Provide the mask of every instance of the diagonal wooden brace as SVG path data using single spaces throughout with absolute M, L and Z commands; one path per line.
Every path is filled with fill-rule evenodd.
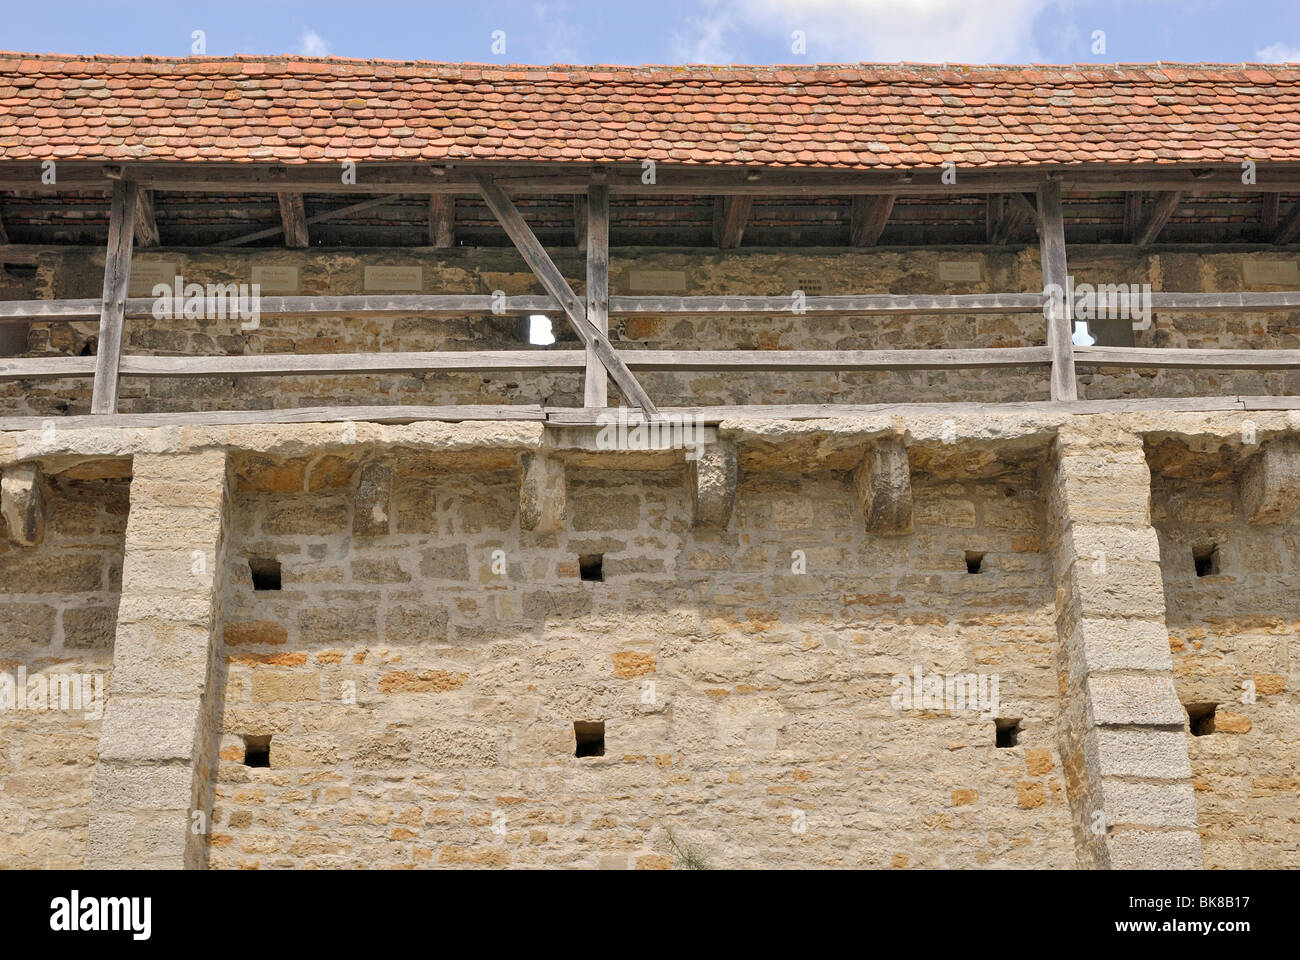
M 584 303 L 577 297 L 505 192 L 486 175 L 478 174 L 475 178 L 486 203 L 503 227 L 525 261 L 548 293 L 559 301 L 573 327 L 583 342 L 595 352 L 625 396 L 639 406 L 650 420 L 658 419 L 657 408 L 610 343 L 606 334 L 588 320 Z

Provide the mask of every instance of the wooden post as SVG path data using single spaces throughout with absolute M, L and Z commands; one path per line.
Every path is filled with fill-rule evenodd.
M 432 194 L 429 198 L 429 245 L 436 248 L 452 248 L 455 243 L 455 196 L 450 194 Z
M 309 244 L 309 235 L 303 195 L 299 193 L 282 193 L 278 194 L 285 245 L 291 248 L 306 248 Z
M 586 237 L 587 269 L 586 292 L 588 321 L 604 334 L 608 334 L 609 216 L 609 186 L 604 183 L 591 183 L 586 199 Z M 608 403 L 608 372 L 591 344 L 586 347 L 584 407 L 605 407 Z
M 1047 343 L 1051 353 L 1050 396 L 1053 401 L 1073 401 L 1078 398 L 1074 367 L 1071 315 L 1072 306 L 1066 293 L 1068 276 L 1061 197 L 1061 186 L 1059 180 L 1048 180 L 1038 188 L 1038 227 L 1047 323 Z M 1049 296 L 1049 286 L 1060 292 L 1061 296 Z
M 133 181 L 120 180 L 113 183 L 98 343 L 91 410 L 93 414 L 114 414 L 117 408 L 119 371 L 122 348 L 125 306 L 129 286 L 130 264 L 132 254 L 138 186 Z
M 585 303 L 577 298 L 561 272 L 551 259 L 504 190 L 485 174 L 476 174 L 476 181 L 485 202 L 506 231 L 522 257 L 547 292 L 558 301 L 572 327 L 586 345 L 594 350 L 626 398 L 641 408 L 649 419 L 658 419 L 658 411 L 648 394 L 631 373 L 626 363 L 612 347 L 605 332 L 594 327 L 588 319 Z

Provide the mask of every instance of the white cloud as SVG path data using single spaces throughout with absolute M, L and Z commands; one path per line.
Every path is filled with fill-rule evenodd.
M 1278 42 L 1256 51 L 1256 56 L 1260 62 L 1269 63 L 1300 63 L 1300 47 L 1288 45 Z
M 299 53 L 306 56 L 317 57 L 329 56 L 331 49 L 331 44 L 312 29 L 305 28 L 299 40 Z
M 800 62 L 804 57 L 791 52 L 791 33 L 801 29 L 805 35 L 809 62 L 907 61 L 934 62 L 1026 62 L 1038 58 L 1031 27 L 1039 14 L 1052 5 L 1052 0 L 791 0 L 705 0 L 710 11 L 692 24 L 687 35 L 676 38 L 675 49 L 681 58 L 707 62 L 726 62 L 735 44 L 735 34 L 740 30 L 756 32 L 774 45 L 771 53 L 758 59 L 769 62 Z

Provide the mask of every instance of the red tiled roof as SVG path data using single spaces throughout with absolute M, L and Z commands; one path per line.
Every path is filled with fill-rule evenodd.
M 964 167 L 1031 164 L 1185 162 L 1300 161 L 1300 68 L 1259 65 L 983 66 L 866 65 L 746 67 L 540 67 L 291 58 L 177 59 L 41 56 L 0 52 L 0 158 L 7 160 L 307 161 L 579 161 L 773 165 L 875 169 L 955 163 Z

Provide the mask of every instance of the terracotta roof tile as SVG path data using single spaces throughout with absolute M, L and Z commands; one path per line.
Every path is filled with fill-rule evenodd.
M 594 67 L 416 63 L 292 58 L 83 58 L 0 52 L 0 158 L 12 161 L 44 158 L 306 162 L 326 157 L 396 161 L 569 159 L 608 162 L 649 159 L 700 164 L 746 163 L 872 169 L 953 161 L 960 166 L 1157 161 L 1201 162 L 1300 161 L 1300 68 L 1249 64 L 1172 64 L 1025 66 L 878 64 L 754 67 Z

